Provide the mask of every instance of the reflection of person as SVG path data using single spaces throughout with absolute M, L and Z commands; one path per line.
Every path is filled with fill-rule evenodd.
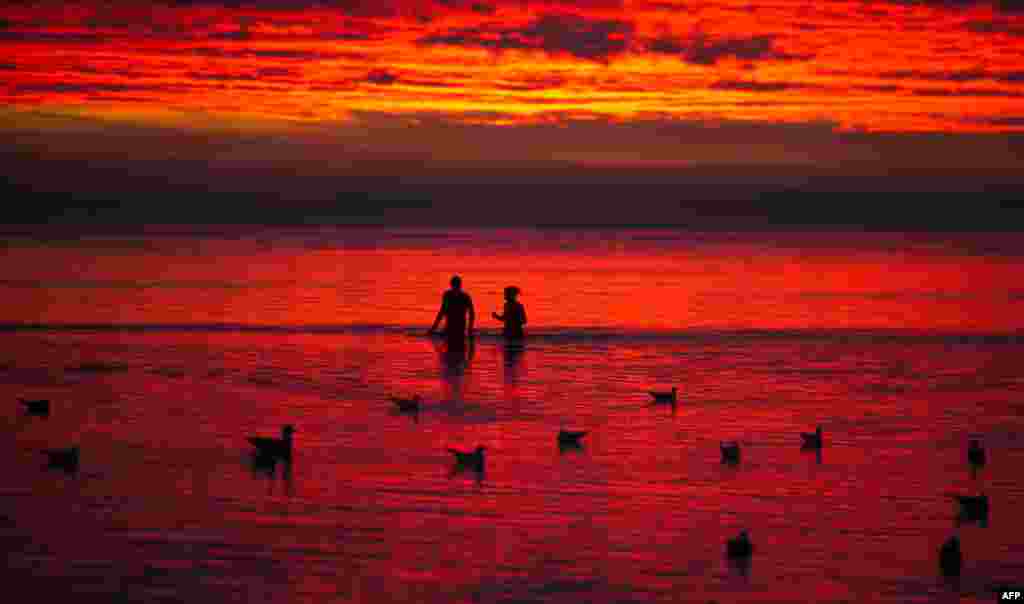
M 441 306 L 428 334 L 434 334 L 443 316 L 446 322 L 445 333 L 450 347 L 464 348 L 466 334 L 473 336 L 475 313 L 471 297 L 461 289 L 462 282 L 460 276 L 453 276 L 450 282 L 451 288 L 443 294 Z
M 516 298 L 520 292 L 519 288 L 514 286 L 507 286 L 504 291 L 505 302 L 503 315 L 492 313 L 492 316 L 496 319 L 504 322 L 503 335 L 507 338 L 522 338 L 524 335 L 523 326 L 527 321 L 524 307 Z

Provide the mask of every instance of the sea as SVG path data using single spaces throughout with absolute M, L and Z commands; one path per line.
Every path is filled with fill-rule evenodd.
M 13 233 L 0 243 L 0 520 L 4 589 L 44 601 L 105 602 L 583 603 L 698 602 L 993 602 L 1004 589 L 1024 585 L 1024 483 L 1024 251 L 1011 233 L 698 232 L 676 229 L 491 229 L 184 226 L 113 234 Z M 475 303 L 477 335 L 462 351 L 426 334 L 451 276 L 458 274 Z M 524 342 L 504 342 L 496 319 L 508 285 L 519 286 L 528 320 Z M 292 462 L 257 463 L 247 437 L 279 435 L 283 425 L 295 426 Z M 953 535 L 959 537 L 964 561 L 959 578 L 940 573 L 938 548 Z M 79 446 L 78 470 L 48 467 L 44 449 Z M 750 559 L 729 559 L 725 543 L 746 529 L 754 546 Z M 458 466 L 448 448 L 470 451 L 485 446 L 484 471 Z M 988 496 L 988 516 L 964 514 L 956 496 Z M 28 414 L 17 399 L 49 399 L 49 416 Z M 965 451 L 973 438 L 987 450 L 984 466 L 970 466 Z M 419 413 L 400 412 L 390 398 L 422 396 Z M 822 449 L 803 450 L 800 435 L 822 426 Z M 578 447 L 558 445 L 559 429 L 587 431 Z M 721 442 L 739 443 L 739 463 L 722 463 Z M 676 404 L 655 402 L 650 393 L 677 387 Z

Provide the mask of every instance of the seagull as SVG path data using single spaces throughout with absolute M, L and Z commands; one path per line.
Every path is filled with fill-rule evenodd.
M 48 458 L 48 467 L 53 468 L 59 468 L 69 472 L 76 472 L 79 465 L 79 447 L 75 446 L 67 449 L 46 449 L 42 451 Z
M 469 452 L 465 452 L 457 450 L 453 448 L 446 449 L 455 456 L 456 465 L 462 467 L 468 467 L 478 472 L 482 472 L 484 468 L 484 455 L 485 447 L 481 445 L 476 447 L 475 451 Z
M 723 463 L 737 463 L 740 459 L 740 447 L 738 441 L 729 441 L 720 443 L 720 449 Z
M 18 398 L 19 401 L 25 408 L 28 415 L 48 416 L 50 411 L 50 401 L 47 399 L 41 399 L 33 400 Z
M 943 574 L 947 576 L 959 576 L 962 564 L 962 556 L 959 539 L 954 535 L 949 538 L 941 547 L 939 551 L 939 563 Z
M 986 454 L 985 449 L 981 446 L 980 441 L 976 439 L 970 440 L 967 455 L 969 464 L 973 466 L 978 467 L 985 465 L 986 461 Z
M 559 445 L 564 446 L 580 446 L 580 440 L 588 433 L 585 431 L 571 431 L 563 429 L 560 429 L 557 438 Z
M 677 401 L 677 387 L 673 386 L 670 392 L 648 391 L 654 400 L 654 402 L 661 403 L 671 403 L 675 404 Z
M 282 438 L 262 437 L 248 437 L 248 441 L 256 449 L 257 455 L 266 458 L 281 458 L 287 460 L 291 458 L 293 447 L 292 435 L 294 431 L 294 427 L 289 424 L 282 428 Z
M 422 397 L 417 394 L 410 398 L 391 397 L 392 402 L 394 403 L 400 412 L 407 412 L 418 413 L 422 399 Z
M 727 555 L 731 558 L 748 558 L 752 555 L 753 547 L 748 534 L 747 530 L 742 530 L 737 537 L 732 538 L 727 541 Z
M 823 439 L 822 428 L 819 424 L 814 433 L 801 433 L 800 435 L 803 442 L 802 448 L 820 449 L 823 445 Z

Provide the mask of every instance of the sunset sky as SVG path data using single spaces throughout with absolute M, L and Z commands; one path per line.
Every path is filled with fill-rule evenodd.
M 284 197 L 323 197 L 337 186 L 309 184 L 335 178 L 392 178 L 485 184 L 495 170 L 508 180 L 586 179 L 612 169 L 635 181 L 638 169 L 681 174 L 716 166 L 743 166 L 729 176 L 761 183 L 757 166 L 784 166 L 800 184 L 799 171 L 884 178 L 910 171 L 915 176 L 895 189 L 920 189 L 929 172 L 966 174 L 975 182 L 1018 182 L 1024 166 L 1024 6 L 1016 0 L 977 2 L 966 0 L 848 2 L 623 0 L 264 1 L 182 0 L 160 3 L 116 0 L 20 3 L 0 8 L 0 138 L 9 180 L 28 188 L 59 188 L 52 179 L 56 165 L 74 171 L 83 159 L 127 177 L 158 173 L 211 190 L 237 190 L 258 174 L 288 174 L 259 186 L 294 189 Z M 91 172 L 68 177 L 102 188 L 114 179 Z M 789 174 L 772 181 L 790 187 Z

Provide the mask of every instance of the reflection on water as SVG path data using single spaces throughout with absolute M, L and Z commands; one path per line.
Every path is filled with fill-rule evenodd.
M 460 344 L 457 340 L 449 340 L 437 338 L 432 338 L 431 343 L 439 358 L 440 371 L 443 387 L 443 394 L 444 400 L 454 403 L 461 403 L 465 401 L 464 394 L 467 385 L 469 369 L 475 354 L 476 338 L 467 338 L 465 342 Z
M 465 233 L 441 243 L 399 238 L 380 241 L 363 231 L 358 245 L 330 238 L 311 247 L 288 240 L 251 249 L 245 239 L 204 241 L 210 253 L 177 255 L 172 237 L 130 255 L 96 241 L 56 247 L 12 243 L 1 258 L 4 323 L 104 323 L 99 329 L 6 330 L 0 349 L 0 407 L 0 544 L 7 553 L 6 586 L 45 600 L 180 602 L 645 602 L 706 601 L 823 602 L 989 601 L 994 587 L 1024 577 L 1024 527 L 1012 515 L 1024 492 L 1017 474 L 1024 460 L 1024 384 L 1014 285 L 1022 267 L 1017 257 L 969 254 L 954 246 L 910 246 L 821 241 L 796 249 L 783 236 L 772 242 L 669 238 L 551 242 L 552 234 Z M 524 343 L 495 338 L 495 323 L 461 350 L 422 336 L 453 266 L 459 269 L 482 317 L 500 308 L 504 286 L 520 285 L 531 322 Z M 247 434 L 276 434 L 284 424 L 296 425 L 292 463 L 252 458 Z M 965 557 L 961 578 L 940 577 L 938 548 L 955 532 Z M 48 471 L 42 450 L 81 445 L 79 474 Z M 748 529 L 756 549 L 747 563 L 729 561 L 724 542 Z M 469 451 L 486 446 L 486 475 L 454 464 L 448 448 Z M 24 415 L 17 398 L 52 400 L 48 418 Z M 964 451 L 971 438 L 982 439 L 987 455 L 984 467 L 969 464 Z M 559 446 L 558 428 L 589 431 L 580 448 Z M 821 424 L 825 449 L 803 451 L 800 435 Z M 418 413 L 399 413 L 391 396 L 423 395 Z M 723 465 L 720 445 L 733 439 L 742 445 L 741 463 Z M 677 404 L 652 403 L 648 391 L 679 386 Z M 987 507 L 967 509 L 953 496 L 987 496 Z
M 8 553 L 9 583 L 46 596 L 65 597 L 87 585 L 86 599 L 231 601 L 238 598 L 273 601 L 446 602 L 677 601 L 683 592 L 700 601 L 803 601 L 812 591 L 818 601 L 904 601 L 957 595 L 986 600 L 992 586 L 1024 574 L 1024 528 L 1006 514 L 1024 494 L 1015 474 L 1024 457 L 1018 366 L 1021 344 L 934 338 L 750 338 L 731 335 L 564 343 L 535 339 L 522 348 L 484 337 L 455 355 L 440 341 L 404 334 L 105 332 L 11 332 L 0 361 L 9 367 L 0 394 L 13 403 L 0 417 L 7 468 L 0 489 L 0 539 Z M 296 425 L 293 463 L 252 458 L 245 435 L 275 432 L 289 421 Z M 74 441 L 83 447 L 80 475 L 46 472 L 40 451 Z M 938 575 L 938 548 L 954 531 L 961 537 L 965 570 L 956 583 Z M 725 557 L 725 540 L 748 528 L 756 547 L 749 565 Z M 486 446 L 486 474 L 454 463 L 448 448 L 469 451 Z M 418 423 L 396 412 L 390 395 L 423 393 Z M 649 403 L 648 390 L 680 384 L 675 414 Z M 988 463 L 974 475 L 965 455 L 966 441 L 980 435 L 986 444 Z M 15 402 L 18 396 L 54 401 L 49 419 L 26 417 Z M 821 423 L 827 440 L 823 450 L 801 450 L 800 434 Z M 992 512 L 981 516 L 949 495 L 988 495 Z M 559 447 L 558 428 L 588 430 L 583 447 Z M 743 445 L 741 464 L 722 464 L 720 442 L 735 439 Z M 61 369 L 95 361 L 122 368 L 83 376 Z M 942 386 L 952 376 L 962 376 L 959 389 Z M 182 368 L 173 377 L 158 367 Z M 257 369 L 264 380 L 245 379 Z
M 5 302 L 0 322 L 165 325 L 254 325 L 267 327 L 360 325 L 429 326 L 437 307 L 437 298 L 454 270 L 463 275 L 465 290 L 473 296 L 481 328 L 500 328 L 490 313 L 502 311 L 504 287 L 519 286 L 531 320 L 526 329 L 595 327 L 615 330 L 892 328 L 1003 333 L 1020 328 L 1018 275 L 1024 270 L 1024 257 L 1012 254 L 977 254 L 979 235 L 935 235 L 932 241 L 916 242 L 901 234 L 820 234 L 772 233 L 720 236 L 693 233 L 633 231 L 582 233 L 542 231 L 467 230 L 455 238 L 440 230 L 432 238 L 402 238 L 402 232 L 370 229 L 340 229 L 318 233 L 326 245 L 310 247 L 301 239 L 266 231 L 249 237 L 160 237 L 148 242 L 145 253 L 126 254 L 118 239 L 83 239 L 61 246 L 30 240 L 9 240 L 0 259 L 0 292 Z M 83 371 L 112 369 L 94 364 Z

